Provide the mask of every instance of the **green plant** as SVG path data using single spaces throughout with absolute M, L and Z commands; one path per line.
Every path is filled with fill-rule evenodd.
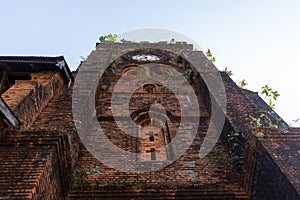
M 239 85 L 237 86 L 243 89 L 246 89 L 248 85 L 248 84 L 245 80 L 244 78 L 241 82 L 240 80 L 237 85 Z
M 68 123 L 68 127 L 72 128 L 74 130 L 80 130 L 81 128 L 81 124 L 83 123 L 79 120 L 72 120 Z
M 226 75 L 231 76 L 233 75 L 232 71 L 228 70 L 228 67 L 225 67 L 224 71 L 223 71 Z
M 185 78 L 189 81 L 190 81 L 192 72 L 193 71 L 189 68 L 185 68 L 187 69 L 184 69 L 182 73 Z
M 108 89 L 108 85 L 104 84 L 103 83 L 101 88 L 103 91 L 107 91 Z
M 117 40 L 118 35 L 116 34 L 107 34 L 109 35 L 104 35 L 99 37 L 99 41 L 100 43 L 107 42 L 116 42 Z
M 212 53 L 210 49 L 208 49 L 206 53 L 206 55 L 211 62 L 216 62 L 216 58 L 212 55 Z
M 273 122 L 269 120 L 268 121 L 267 114 L 266 116 L 267 111 L 261 111 L 260 115 L 257 117 L 255 117 L 251 115 L 249 115 L 249 119 L 250 123 L 249 121 L 250 127 L 249 125 L 250 130 L 252 128 L 259 128 L 263 127 L 272 128 L 278 128 L 278 125 L 277 124 L 273 124 Z
M 255 117 L 251 115 L 249 115 L 250 125 L 250 129 L 251 127 L 255 127 L 259 128 L 263 126 L 262 121 L 262 117 L 263 119 L 265 115 L 263 114 L 261 114 L 260 117 Z
M 267 101 L 269 106 L 273 109 L 275 109 L 275 106 L 274 101 L 276 101 L 280 95 L 278 92 L 278 91 L 273 90 L 272 88 L 267 85 L 263 86 L 262 89 L 261 94 L 264 95 L 264 99 Z
M 249 127 L 252 128 L 256 127 L 257 128 L 263 127 L 274 128 L 278 128 L 278 126 L 277 124 L 273 124 L 273 122 L 268 119 L 267 114 L 268 113 L 266 110 L 262 110 L 261 112 L 260 110 L 260 115 L 256 117 L 249 115 L 250 125 Z M 275 109 L 275 103 L 274 103 L 278 98 L 281 95 L 277 92 L 279 91 L 274 90 L 270 87 L 267 85 L 266 85 L 261 88 L 262 89 L 261 94 L 264 95 L 264 99 L 267 103 L 268 105 L 271 109 Z
M 226 136 L 228 137 L 229 149 L 229 161 L 234 165 L 235 165 L 240 169 L 243 163 L 244 156 L 243 147 L 243 143 L 239 133 L 237 133 L 233 131 L 232 131 Z

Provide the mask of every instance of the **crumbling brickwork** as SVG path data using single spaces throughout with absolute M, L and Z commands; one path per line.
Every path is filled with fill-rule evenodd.
M 2 98 L 5 102 L 0 108 L 7 113 L 1 112 L 0 125 L 0 198 L 17 199 L 173 199 L 299 199 L 299 154 L 299 129 L 286 129 L 285 121 L 281 120 L 280 131 L 267 129 L 252 131 L 249 127 L 249 115 L 257 116 L 263 107 L 258 98 L 251 92 L 240 89 L 226 73 L 219 73 L 225 91 L 227 103 L 225 111 L 222 107 L 205 78 L 210 77 L 211 82 L 217 80 L 210 69 L 213 65 L 202 51 L 194 51 L 192 45 L 184 43 L 170 44 L 165 42 L 153 43 L 111 43 L 98 44 L 76 72 L 71 73 L 62 57 L 47 58 L 33 57 L 0 57 L 0 67 L 3 71 L 0 75 L 8 80 L 2 91 Z M 87 111 L 92 111 L 98 120 L 90 133 L 93 137 L 93 145 L 103 144 L 103 138 L 99 137 L 100 128 L 112 144 L 125 151 L 135 153 L 144 153 L 135 157 L 126 157 L 112 153 L 104 148 L 100 153 L 103 159 L 111 159 L 109 167 L 103 160 L 98 160 L 90 151 L 79 135 L 80 130 L 91 125 L 91 120 L 86 124 L 74 117 L 73 102 L 79 102 L 80 115 L 88 117 Z M 136 81 L 145 77 L 158 76 L 175 81 L 177 75 L 184 77 L 188 85 L 184 85 L 182 81 L 176 82 L 176 88 L 172 90 L 164 85 L 150 80 L 138 85 L 132 92 L 128 91 L 129 85 L 119 83 L 121 78 L 133 76 Z M 130 135 L 118 122 L 122 121 L 125 127 L 129 127 L 129 123 L 121 113 L 115 114 L 112 107 L 122 109 L 123 99 L 130 95 L 127 114 L 139 128 Z M 210 126 L 213 135 L 220 131 L 220 137 L 210 153 L 202 159 L 198 156 L 206 137 L 208 143 L 214 143 L 213 137 L 208 137 L 207 131 Z M 139 169 L 152 162 L 153 166 L 168 164 L 161 169 L 145 172 L 135 173 L 118 170 L 120 166 L 126 168 L 133 159 L 135 169 Z M 192 111 L 187 109 L 187 116 L 183 116 L 183 108 L 198 104 L 200 111 L 199 124 L 195 125 L 190 120 L 181 125 L 181 119 L 193 119 Z M 220 110 L 225 118 L 223 130 L 218 130 L 216 119 L 212 119 L 212 109 Z M 194 127 L 197 131 L 195 137 L 186 151 L 180 154 L 180 147 L 187 142 L 189 133 Z M 178 133 L 179 125 L 185 134 L 181 143 L 169 145 Z M 189 98 L 187 94 L 177 95 L 178 90 L 186 92 L 190 85 L 196 95 L 196 100 Z M 77 76 L 78 85 L 71 83 L 73 75 Z M 94 96 L 81 99 L 76 98 L 95 93 Z M 222 93 L 222 87 L 216 87 L 216 94 Z M 147 60 L 144 55 L 152 57 L 159 60 Z M 103 73 L 99 79 L 91 74 Z M 197 66 L 202 66 L 200 72 L 196 70 Z M 112 105 L 113 94 L 117 97 Z M 150 63 L 151 67 L 141 67 Z M 100 70 L 107 65 L 105 72 Z M 168 66 L 177 71 L 169 70 Z
M 58 94 L 62 91 L 64 83 L 62 76 L 59 72 L 43 72 L 39 73 L 31 73 L 31 80 L 16 80 L 15 84 L 6 91 L 2 96 L 2 97 L 8 105 L 13 111 L 23 125 L 23 128 L 28 129 L 38 116 L 41 112 L 47 105 L 49 101 L 53 96 Z

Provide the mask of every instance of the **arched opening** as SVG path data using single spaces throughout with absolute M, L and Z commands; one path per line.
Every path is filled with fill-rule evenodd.
M 156 91 L 156 86 L 153 84 L 147 84 L 143 85 L 143 91 L 147 93 L 155 93 Z
M 171 137 L 169 127 L 170 120 L 167 116 L 154 109 L 149 110 L 139 110 L 132 114 L 132 118 L 135 123 L 140 127 L 138 135 L 137 146 L 138 152 L 143 153 L 136 159 L 140 162 L 149 161 L 162 161 L 171 160 L 173 157 L 173 149 L 166 146 L 171 142 Z

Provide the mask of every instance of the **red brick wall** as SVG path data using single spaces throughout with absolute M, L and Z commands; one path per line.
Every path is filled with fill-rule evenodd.
M 297 156 L 295 156 L 299 147 L 300 134 L 274 132 L 267 130 L 259 133 L 264 133 L 265 137 L 250 136 L 246 143 L 244 166 L 243 167 L 243 176 L 244 186 L 247 191 L 252 194 L 253 198 L 258 199 L 263 199 L 282 200 L 280 199 L 293 200 L 300 199 L 299 191 L 297 180 L 299 180 L 299 173 L 296 172 L 300 162 Z
M 54 146 L 26 147 L 22 146 L 18 147 L 12 146 L 0 146 L 0 193 L 2 197 L 7 197 L 10 199 L 18 199 L 22 198 L 27 199 L 61 199 L 62 197 L 60 174 L 58 164 L 58 158 Z
M 47 105 L 49 101 L 53 96 L 58 94 L 63 90 L 64 80 L 60 72 L 41 72 L 37 73 L 31 73 L 32 80 L 16 80 L 15 84 L 11 87 L 1 96 L 7 104 L 12 110 L 16 116 L 22 123 L 22 128 L 26 129 L 29 128 L 42 111 Z

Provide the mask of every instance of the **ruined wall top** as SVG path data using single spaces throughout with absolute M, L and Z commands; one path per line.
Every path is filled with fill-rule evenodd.
M 185 42 L 181 42 L 171 43 L 166 41 L 162 41 L 153 43 L 146 41 L 136 42 L 126 41 L 124 42 L 108 42 L 96 43 L 96 50 L 112 49 L 116 50 L 135 49 L 143 49 L 147 48 L 154 49 L 160 49 L 169 50 L 175 52 L 180 51 L 191 51 L 195 50 L 193 44 L 188 44 Z

